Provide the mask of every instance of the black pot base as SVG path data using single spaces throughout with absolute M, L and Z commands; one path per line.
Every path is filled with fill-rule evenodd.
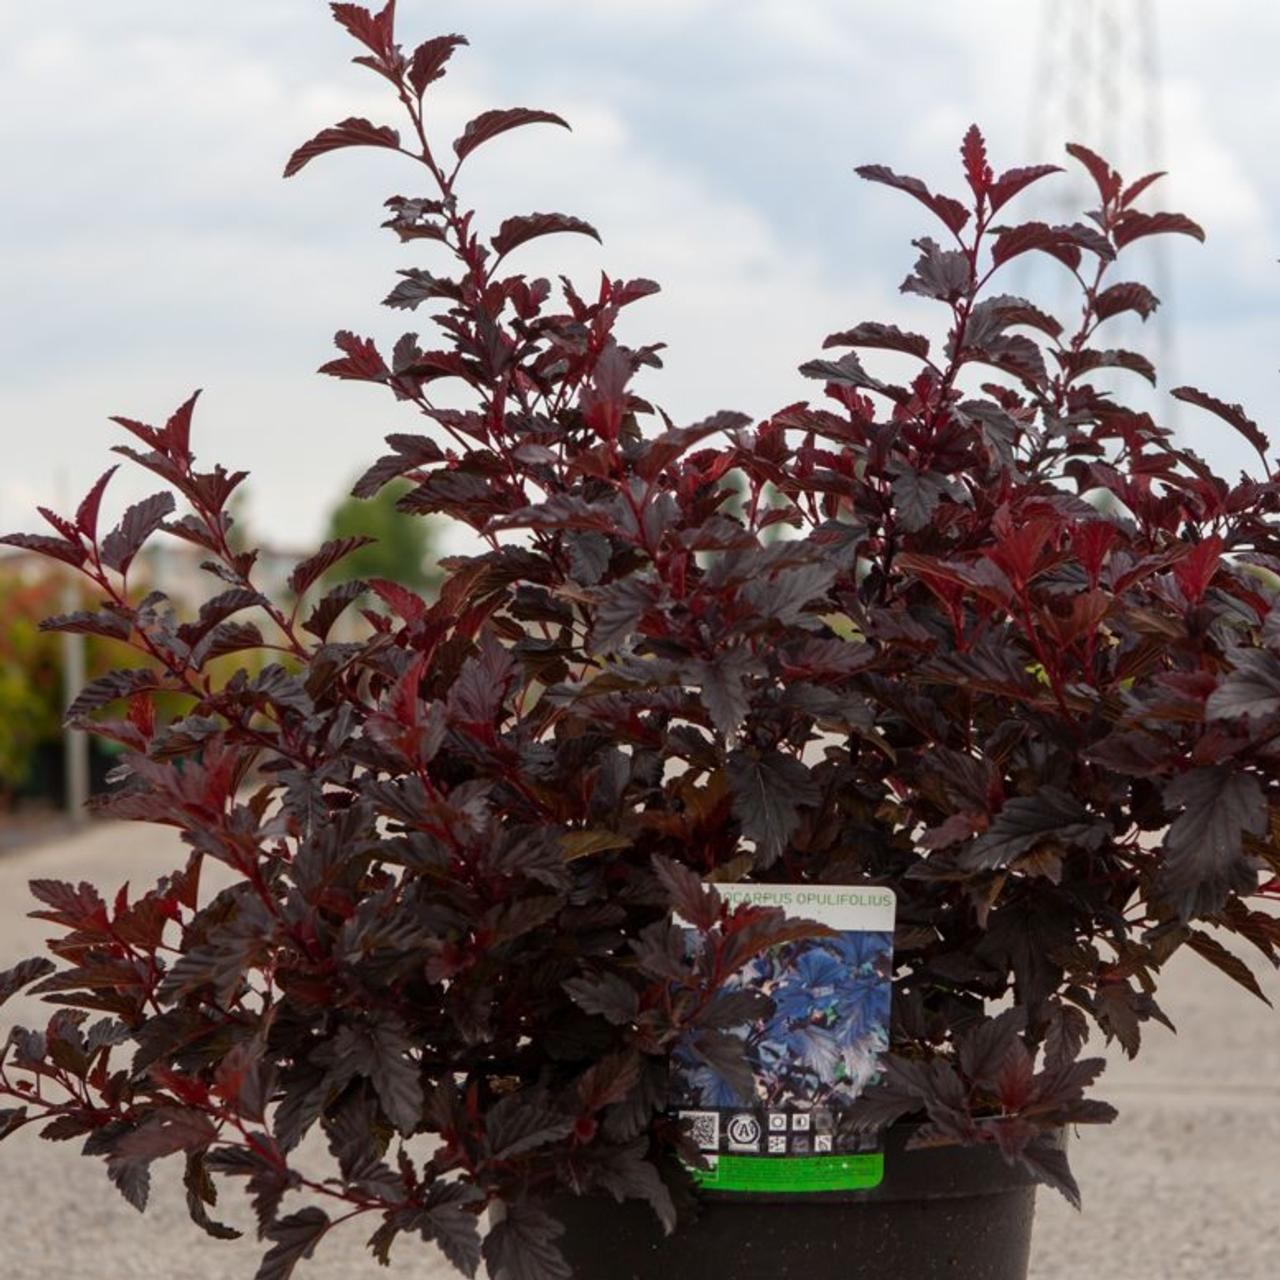
M 647 1205 L 565 1197 L 554 1202 L 553 1213 L 567 1228 L 560 1244 L 576 1280 L 1026 1280 L 1036 1187 L 1021 1169 L 1010 1168 L 993 1148 L 904 1149 L 909 1129 L 888 1134 L 885 1181 L 878 1187 L 863 1192 L 791 1197 L 703 1197 L 698 1219 L 666 1238 Z

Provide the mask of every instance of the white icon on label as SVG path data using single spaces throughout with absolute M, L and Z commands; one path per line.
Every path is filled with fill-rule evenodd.
M 730 1149 L 740 1151 L 754 1151 L 759 1149 L 761 1134 L 760 1124 L 754 1116 L 748 1113 L 742 1113 L 733 1117 L 729 1122 L 727 1128 L 727 1136 Z
M 814 1142 L 814 1146 L 815 1152 L 824 1153 L 830 1153 L 832 1150 L 832 1135 L 816 1135 Z
M 810 1128 L 810 1117 L 808 1113 L 797 1113 L 792 1116 L 792 1129 L 798 1132 L 808 1132 Z
M 781 1132 L 785 1132 L 787 1127 L 787 1117 L 785 1113 L 781 1112 L 770 1112 L 768 1118 L 768 1127 L 770 1132 L 774 1133 Z
M 770 1135 L 768 1142 L 768 1149 L 771 1154 L 785 1154 L 786 1150 L 786 1139 L 785 1135 Z

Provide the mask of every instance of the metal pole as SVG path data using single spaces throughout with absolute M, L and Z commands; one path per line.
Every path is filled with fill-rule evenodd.
M 80 824 L 87 820 L 87 805 L 90 793 L 90 742 L 86 732 L 63 727 L 65 781 L 64 802 L 67 815 L 73 823 Z M 63 696 L 64 711 L 86 685 L 86 637 L 81 634 L 64 632 L 62 636 Z M 62 607 L 64 614 L 78 611 L 80 601 L 74 576 L 69 572 L 64 576 Z M 60 499 L 65 509 L 68 489 L 65 473 L 59 476 Z

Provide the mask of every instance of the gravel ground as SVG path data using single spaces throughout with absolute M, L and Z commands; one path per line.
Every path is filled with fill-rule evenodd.
M 1149 1048 L 1137 1063 L 1118 1063 L 1102 1092 L 1121 1109 L 1121 1120 L 1108 1130 L 1086 1131 L 1075 1144 L 1073 1161 L 1086 1198 L 1080 1215 L 1049 1191 L 1041 1191 L 1031 1275 L 1034 1280 L 1267 1280 L 1280 1273 L 1275 1227 L 1280 1181 L 1273 1152 L 1280 1148 L 1280 1018 L 1197 958 L 1190 955 L 1172 965 L 1162 1003 L 1182 1033 L 1176 1038 L 1155 1027 Z M 0 1278 L 31 1280 L 52 1275 L 74 1280 L 251 1280 L 262 1250 L 252 1238 L 226 1243 L 211 1241 L 188 1221 L 178 1179 L 159 1166 L 151 1206 L 143 1223 L 107 1181 L 99 1161 L 79 1158 L 72 1149 L 41 1141 L 28 1129 L 0 1145 Z M 48 926 L 27 919 L 26 880 L 37 876 L 143 887 L 179 862 L 175 838 L 158 828 L 99 826 L 76 837 L 0 856 L 0 969 L 38 951 Z M 361 1230 L 336 1231 L 316 1257 L 298 1269 L 298 1280 L 360 1280 L 364 1276 L 442 1280 L 453 1273 L 425 1245 L 405 1243 L 389 1270 L 379 1269 L 364 1250 Z M 35 1003 L 17 999 L 3 1009 L 7 1019 L 38 1019 Z M 242 1206 L 230 1199 L 221 1217 L 243 1227 Z M 1280 979 L 1267 975 L 1268 994 L 1280 1003 Z

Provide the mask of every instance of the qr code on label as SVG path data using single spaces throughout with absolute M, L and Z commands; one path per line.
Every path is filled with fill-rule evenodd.
M 720 1146 L 720 1116 L 718 1112 L 710 1111 L 680 1111 L 679 1118 L 685 1125 L 688 1133 L 698 1148 L 704 1151 L 717 1151 Z

